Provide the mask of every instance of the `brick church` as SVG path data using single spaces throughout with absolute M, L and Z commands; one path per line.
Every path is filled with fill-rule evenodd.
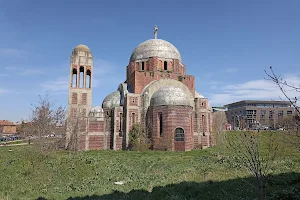
M 211 146 L 211 137 L 212 125 L 211 108 L 207 98 L 195 91 L 195 77 L 191 75 L 186 75 L 186 67 L 183 63 L 178 49 L 172 44 L 165 40 L 157 39 L 157 32 L 158 28 L 156 27 L 154 33 L 154 39 L 147 40 L 138 45 L 132 52 L 126 71 L 126 80 L 118 86 L 116 86 L 116 90 L 106 96 L 101 106 L 92 107 L 92 93 L 93 57 L 90 49 L 84 45 L 78 45 L 72 52 L 70 64 L 70 79 L 68 105 L 68 111 L 69 119 L 81 118 L 81 122 L 77 136 L 78 146 L 80 150 L 94 150 L 107 149 L 118 150 L 127 149 L 129 144 L 129 132 L 133 124 L 139 123 L 144 127 L 147 132 L 151 145 L 151 149 L 159 149 L 159 145 L 168 142 L 168 150 L 177 151 L 188 151 L 192 149 L 205 148 Z M 72 131 L 68 131 L 67 136 L 67 144 L 72 137 Z

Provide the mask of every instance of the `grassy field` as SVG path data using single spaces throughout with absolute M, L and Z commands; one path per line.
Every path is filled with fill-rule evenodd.
M 225 150 L 216 147 L 188 152 L 161 152 L 155 151 L 143 152 L 121 151 L 95 151 L 81 152 L 76 154 L 64 151 L 59 151 L 46 155 L 40 153 L 30 146 L 17 146 L 13 147 L 0 147 L 0 199 L 120 199 L 171 199 L 175 200 L 184 199 L 254 199 L 256 194 L 253 185 L 254 179 L 249 177 L 249 173 L 236 162 L 234 154 L 227 152 L 225 156 L 219 156 Z M 281 149 L 281 154 L 277 157 L 271 170 L 267 191 L 270 199 L 279 199 L 279 196 L 288 196 L 292 199 L 300 196 L 300 153 L 290 149 Z M 115 181 L 124 181 L 124 185 L 115 185 Z

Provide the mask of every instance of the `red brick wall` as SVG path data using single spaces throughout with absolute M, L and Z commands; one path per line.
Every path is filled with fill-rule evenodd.
M 145 86 L 155 80 L 158 80 L 162 78 L 168 78 L 181 81 L 190 89 L 193 94 L 195 89 L 194 82 L 194 76 L 189 76 L 185 75 L 186 67 L 181 65 L 178 60 L 174 59 L 173 61 L 168 61 L 168 70 L 164 72 L 164 61 L 160 60 L 156 57 L 152 57 L 154 58 L 149 58 L 147 62 L 145 62 L 145 70 L 141 72 L 140 64 L 133 61 L 127 66 L 127 83 L 132 86 L 134 93 L 141 93 Z
M 82 93 L 82 104 L 85 105 L 87 104 L 87 93 Z
M 151 110 L 152 114 L 151 115 L 151 121 L 153 130 L 152 133 L 153 149 L 160 149 L 159 145 L 163 143 L 167 144 L 169 146 L 171 145 L 174 150 L 174 133 L 175 129 L 179 127 L 184 129 L 185 140 L 184 143 L 184 150 L 192 150 L 194 141 L 193 134 L 193 125 L 191 122 L 191 115 L 193 108 L 188 106 L 161 106 L 157 107 L 152 107 Z M 164 136 L 160 137 L 159 132 L 159 119 L 158 114 L 162 112 L 163 124 L 163 135 Z
M 138 106 L 138 97 L 129 97 L 129 105 L 132 106 Z
M 208 132 L 209 131 L 207 121 L 207 117 L 208 113 L 205 113 L 199 112 L 198 118 L 200 127 L 200 131 L 202 134 L 204 129 L 204 132 Z M 202 122 L 202 116 L 204 116 L 203 121 L 205 122 Z
M 104 148 L 104 136 L 92 135 L 90 136 L 89 137 L 89 150 L 99 150 Z
M 81 135 L 79 139 L 79 149 L 81 150 L 85 150 L 85 148 L 86 136 L 85 135 Z
M 199 108 L 207 108 L 207 100 L 205 99 L 201 99 L 203 100 L 199 100 L 199 106 L 198 104 Z
M 90 121 L 89 124 L 89 132 L 104 132 L 104 121 Z
M 72 117 L 76 117 L 77 113 L 77 109 L 75 108 L 71 108 L 71 115 Z
M 123 138 L 118 136 L 116 136 L 116 149 L 118 150 L 122 150 L 122 144 Z
M 111 139 L 110 133 L 107 137 L 107 142 L 106 140 L 107 144 L 107 149 L 110 149 Z
M 78 94 L 74 92 L 72 94 L 72 104 L 77 104 L 78 98 Z
M 155 80 L 158 80 L 162 78 L 168 78 L 180 81 L 186 85 L 190 90 L 192 93 L 193 95 L 194 93 L 195 88 L 194 83 L 194 76 L 190 76 L 184 75 L 186 76 L 179 75 L 175 73 L 162 72 L 158 71 L 152 72 L 154 71 L 145 71 L 141 72 L 139 71 L 135 71 L 131 76 L 129 80 L 127 80 L 127 83 L 131 85 L 134 93 L 138 93 L 140 94 L 145 87 L 146 86 L 150 83 Z
M 208 141 L 208 136 L 201 136 L 201 142 L 202 146 L 209 146 Z
M 129 130 L 131 129 L 133 124 L 138 122 L 138 114 L 139 114 L 137 109 L 129 109 L 128 114 L 130 114 L 126 117 L 129 117 Z M 134 123 L 133 120 L 133 112 L 134 114 Z

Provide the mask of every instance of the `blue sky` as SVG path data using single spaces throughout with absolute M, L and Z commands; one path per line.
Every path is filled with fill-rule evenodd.
M 196 89 L 209 99 L 212 105 L 216 106 L 244 99 L 279 99 L 280 93 L 274 85 L 264 80 L 265 76 L 264 72 L 270 65 L 285 78 L 295 84 L 300 84 L 299 72 L 300 32 L 300 1 L 294 0 L 251 1 L 229 0 L 225 1 L 209 0 L 180 1 L 162 0 L 141 1 L 133 0 L 121 1 L 111 0 L 107 1 L 97 0 L 82 1 L 74 0 L 61 1 L 57 0 L 48 1 L 34 0 L 0 0 L 0 119 L 7 119 L 17 121 L 30 115 L 31 104 L 37 102 L 39 94 L 43 95 L 46 91 L 51 95 L 51 99 L 58 105 L 67 105 L 67 94 L 69 73 L 69 61 L 71 53 L 74 47 L 82 43 L 90 47 L 94 57 L 94 72 L 93 105 L 101 105 L 103 98 L 111 92 L 116 90 L 119 83 L 125 80 L 126 69 L 131 53 L 138 44 L 153 37 L 154 24 L 159 27 L 158 38 L 167 40 L 175 45 L 180 51 L 183 61 L 187 67 L 187 74 L 196 76 Z

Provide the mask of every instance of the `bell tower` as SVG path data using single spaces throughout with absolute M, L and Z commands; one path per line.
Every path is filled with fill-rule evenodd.
M 73 51 L 70 60 L 70 74 L 69 83 L 68 106 L 68 130 L 72 126 L 70 122 L 76 120 L 80 119 L 80 124 L 78 128 L 80 130 L 77 132 L 82 133 L 87 132 L 87 118 L 92 106 L 92 84 L 93 62 L 93 58 L 90 49 L 85 45 L 79 44 Z M 67 146 L 71 137 L 70 133 L 74 131 L 67 130 Z

